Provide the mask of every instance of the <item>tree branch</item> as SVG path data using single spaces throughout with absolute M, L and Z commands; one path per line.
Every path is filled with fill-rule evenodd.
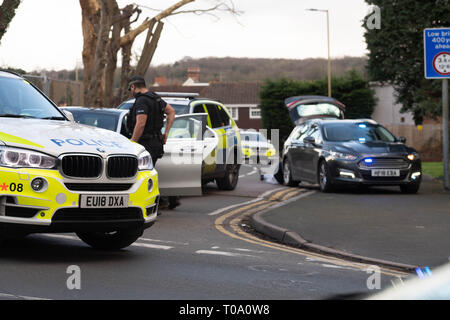
M 120 41 L 121 46 L 124 46 L 134 41 L 134 40 L 137 36 L 143 32 L 148 29 L 151 20 L 147 19 L 140 25 L 140 26 L 133 30 L 123 36 L 122 35 L 121 42 Z M 182 0 L 168 8 L 162 11 L 152 19 L 159 21 L 164 18 L 170 15 L 175 11 L 181 7 L 187 4 L 196 1 L 194 0 Z

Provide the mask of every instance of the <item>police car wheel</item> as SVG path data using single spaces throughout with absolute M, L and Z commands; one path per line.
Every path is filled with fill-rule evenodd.
M 143 230 L 141 229 L 133 229 L 131 230 L 122 230 L 111 232 L 77 232 L 77 236 L 84 242 L 90 246 L 95 249 L 103 250 L 114 251 L 120 250 L 129 246 L 142 236 Z
M 238 183 L 240 166 L 237 164 L 228 164 L 226 167 L 226 172 L 224 177 L 222 178 L 216 179 L 217 185 L 220 190 L 226 190 L 230 191 L 235 189 Z

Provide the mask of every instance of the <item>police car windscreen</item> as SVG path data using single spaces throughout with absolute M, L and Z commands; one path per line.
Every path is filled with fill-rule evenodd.
M 0 116 L 40 118 L 55 118 L 62 117 L 62 115 L 41 93 L 25 80 L 21 79 L 13 78 L 0 77 Z

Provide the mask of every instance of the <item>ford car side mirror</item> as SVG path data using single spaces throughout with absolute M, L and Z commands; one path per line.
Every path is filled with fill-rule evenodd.
M 407 139 L 404 137 L 399 137 L 397 140 L 402 143 L 406 143 Z
M 315 138 L 310 136 L 306 137 L 303 139 L 303 141 L 304 143 L 313 144 L 315 143 Z

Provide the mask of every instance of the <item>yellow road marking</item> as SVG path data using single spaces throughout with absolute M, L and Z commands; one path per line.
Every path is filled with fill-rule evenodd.
M 302 193 L 297 189 L 293 190 L 292 188 L 278 192 L 270 197 L 271 201 L 263 200 L 245 206 L 234 210 L 228 213 L 223 215 L 215 220 L 215 226 L 217 230 L 230 237 L 250 243 L 255 244 L 289 253 L 300 255 L 314 259 L 319 259 L 342 266 L 352 267 L 366 272 L 369 265 L 366 264 L 348 261 L 337 258 L 315 253 L 308 252 L 301 249 L 290 247 L 282 244 L 278 244 L 261 239 L 258 238 L 244 231 L 239 227 L 239 223 L 244 216 L 248 216 L 270 207 L 275 204 L 272 203 L 284 195 L 282 201 L 295 194 Z M 380 267 L 381 273 L 392 276 L 405 276 L 409 274 L 407 273 L 390 269 L 384 267 Z M 225 221 L 235 216 L 228 225 L 234 232 L 233 233 L 225 229 Z
M 302 193 L 301 191 L 298 190 L 290 192 L 285 195 L 284 196 L 281 200 L 282 201 L 284 201 L 297 195 Z

